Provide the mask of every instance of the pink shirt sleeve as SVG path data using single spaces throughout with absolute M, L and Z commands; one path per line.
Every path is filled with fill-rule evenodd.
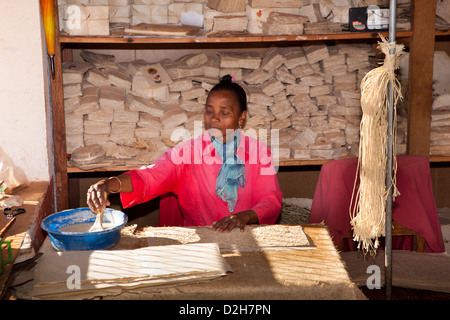
M 154 198 L 173 191 L 177 188 L 181 169 L 182 166 L 174 164 L 171 159 L 171 150 L 169 150 L 156 160 L 154 164 L 144 168 L 132 170 L 127 172 L 131 177 L 133 187 L 133 191 L 129 193 L 120 193 L 121 201 L 124 208 L 128 208 L 135 205 L 146 202 Z
M 257 183 L 257 187 L 254 192 L 261 195 L 259 202 L 251 209 L 257 213 L 260 224 L 274 224 L 276 221 L 280 213 L 282 205 L 282 192 L 279 188 L 278 183 L 275 176 L 261 176 Z
M 262 151 L 258 153 L 260 157 L 258 164 L 259 165 L 258 172 L 252 176 L 253 185 L 252 194 L 256 203 L 251 209 L 257 213 L 260 224 L 274 224 L 276 221 L 280 213 L 282 205 L 282 192 L 279 186 L 278 180 L 272 157 L 270 150 L 266 145 L 259 143 L 258 148 Z

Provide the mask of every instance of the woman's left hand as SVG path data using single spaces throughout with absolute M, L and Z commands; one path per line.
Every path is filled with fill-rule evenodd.
M 236 227 L 240 228 L 241 232 L 243 232 L 247 224 L 252 223 L 257 223 L 259 222 L 257 214 L 253 210 L 249 210 L 233 214 L 231 214 L 218 221 L 214 222 L 212 227 L 213 231 L 217 231 L 222 234 L 223 232 L 228 233 Z

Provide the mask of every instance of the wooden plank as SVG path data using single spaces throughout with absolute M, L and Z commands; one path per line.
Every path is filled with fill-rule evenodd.
M 77 173 L 100 172 L 107 172 L 122 171 L 126 171 L 140 168 L 142 165 L 138 166 L 114 166 L 102 167 L 86 170 L 76 167 L 71 166 L 67 168 L 67 173 Z M 313 166 L 318 165 L 322 165 L 331 160 L 329 159 L 305 160 L 298 160 L 294 159 L 292 160 L 280 160 L 278 164 L 280 166 L 307 166 L 311 165 Z
M 78 36 L 74 37 L 66 36 L 61 36 L 61 43 L 98 43 L 113 44 L 122 43 L 127 44 L 138 43 L 143 44 L 150 43 L 148 44 L 156 43 L 154 44 L 165 43 L 212 43 L 255 42 L 262 42 L 262 36 L 249 36 L 241 37 L 243 36 L 233 37 L 229 36 L 219 37 L 156 37 L 136 35 L 123 35 L 125 36 L 95 37 Z
M 345 32 L 334 34 L 319 34 L 285 35 L 269 36 L 255 35 L 237 36 L 209 37 L 205 36 L 191 37 L 154 37 L 144 36 L 114 35 L 106 37 L 104 36 L 74 36 L 60 35 L 60 42 L 64 44 L 77 43 L 109 43 L 107 44 L 116 43 L 196 43 L 233 43 L 256 42 L 273 42 L 296 41 L 340 40 L 353 39 L 372 39 L 379 38 L 379 33 L 386 37 L 388 32 L 374 33 L 369 32 L 365 33 Z M 412 31 L 399 31 L 396 35 L 397 38 L 403 38 L 412 36 Z
M 395 221 L 394 220 L 392 224 L 393 228 L 392 235 L 395 236 L 414 236 L 414 250 L 418 252 L 425 252 L 426 248 L 426 242 L 424 238 L 414 231 L 401 225 Z M 347 238 L 353 238 L 353 232 L 354 231 L 350 230 L 344 235 L 344 239 Z M 340 249 L 342 250 L 342 245 L 339 245 Z
M 450 162 L 450 156 L 446 157 L 447 156 L 430 156 L 429 159 L 430 162 Z
M 200 28 L 194 26 L 172 25 L 145 24 L 142 23 L 135 26 L 132 26 L 125 28 L 124 32 L 133 34 L 134 35 L 138 34 L 142 35 L 151 36 L 189 36 L 198 34 Z
M 432 93 L 433 69 L 435 31 L 435 19 L 436 5 L 435 1 L 423 0 L 415 0 L 412 5 L 412 20 L 413 36 L 412 34 L 409 62 L 409 86 L 408 90 L 409 98 L 408 123 L 408 134 L 407 149 L 408 154 L 428 156 L 430 148 L 430 136 Z
M 436 30 L 435 32 L 435 36 L 449 36 L 450 34 L 450 30 Z
M 0 300 L 2 300 L 5 294 L 11 279 L 11 274 L 13 267 L 26 234 L 31 235 L 31 245 L 36 253 L 44 239 L 44 234 L 40 227 L 40 223 L 44 217 L 53 211 L 53 187 L 52 183 L 44 182 L 30 182 L 29 186 L 14 194 L 23 198 L 24 202 L 22 206 L 26 212 L 15 217 L 14 222 L 7 226 L 8 221 L 5 215 L 1 214 L 0 219 L 0 226 L 4 225 L 5 230 L 2 229 L 1 234 L 2 239 L 11 243 L 13 262 L 6 264 L 0 277 Z
M 15 221 L 16 219 L 14 216 L 12 219 L 8 221 L 6 225 L 0 230 L 0 240 L 3 236 L 9 229 Z
M 55 173 L 55 181 L 56 197 L 57 201 L 56 206 L 58 211 L 68 209 L 68 183 L 67 168 L 66 145 L 65 117 L 64 110 L 64 98 L 62 72 L 61 49 L 59 35 L 59 22 L 57 9 L 55 12 L 55 26 L 56 30 L 55 53 L 54 61 L 55 67 L 55 77 L 51 79 L 51 88 L 53 131 L 54 159 Z
M 288 36 L 264 36 L 263 39 L 264 42 L 289 41 L 315 41 L 338 40 L 364 39 L 379 39 L 380 34 L 385 37 L 389 36 L 387 32 L 369 32 L 365 33 L 351 32 L 341 32 L 343 33 L 329 34 L 307 34 Z M 410 37 L 413 33 L 410 31 L 400 31 L 396 33 L 396 37 L 401 38 Z

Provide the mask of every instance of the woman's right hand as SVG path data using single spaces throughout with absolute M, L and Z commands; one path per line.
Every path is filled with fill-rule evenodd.
M 96 183 L 90 186 L 87 192 L 87 203 L 90 209 L 95 213 L 99 212 L 104 208 L 110 205 L 108 198 L 103 195 L 109 191 L 105 180 L 101 180 Z

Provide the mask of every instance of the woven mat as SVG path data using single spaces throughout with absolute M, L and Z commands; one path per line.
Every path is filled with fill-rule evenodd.
M 280 215 L 276 223 L 279 224 L 286 225 L 303 224 L 307 224 L 309 220 L 311 204 L 312 204 L 312 199 L 300 198 L 285 198 L 282 203 L 282 207 Z

